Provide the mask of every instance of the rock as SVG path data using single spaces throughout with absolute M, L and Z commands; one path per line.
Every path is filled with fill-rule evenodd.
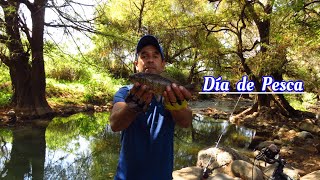
M 231 170 L 233 174 L 237 177 L 239 177 L 243 179 L 252 180 L 262 180 L 263 178 L 263 174 L 261 170 L 257 167 L 245 161 L 240 160 L 236 160 L 231 163 Z
M 109 111 L 109 106 L 102 106 L 102 110 L 105 111 Z
M 207 167 L 210 169 L 214 169 L 214 168 L 230 164 L 231 163 L 233 159 L 232 154 L 229 153 L 224 151 L 219 148 L 207 148 L 209 149 L 201 150 L 198 153 L 197 167 L 206 167 L 209 161 L 210 160 L 210 165 Z M 210 159 L 211 158 L 211 161 Z
M 267 138 L 263 136 L 261 136 L 255 135 L 250 144 L 248 148 L 251 149 L 256 149 L 257 146 L 262 142 L 267 140 Z
M 16 115 L 15 111 L 12 109 L 10 109 L 7 113 L 8 116 L 12 117 Z
M 320 179 L 320 170 L 316 171 L 315 171 L 304 176 L 299 179 L 301 180 L 313 180 Z
M 216 176 L 210 177 L 206 180 L 234 180 L 234 178 L 226 174 L 219 173 L 215 175 Z
M 102 108 L 100 106 L 94 105 L 94 111 L 97 112 L 102 112 Z
M 307 119 L 303 121 L 299 124 L 299 128 L 302 130 L 307 131 L 313 133 L 319 134 L 320 132 L 320 128 L 316 125 L 309 119 Z
M 274 139 L 274 143 L 277 145 L 281 145 L 282 143 L 282 141 L 278 139 Z
M 197 167 L 202 167 L 200 168 L 206 167 L 208 163 L 210 158 L 211 158 L 209 169 L 214 169 L 218 167 L 222 167 L 229 164 L 234 160 L 243 160 L 249 162 L 250 162 L 250 159 L 247 157 L 241 154 L 240 154 L 235 150 L 231 148 L 225 147 L 220 146 L 219 148 L 209 148 L 202 150 L 201 149 L 198 153 Z
M 298 180 L 300 177 L 298 170 L 296 170 L 290 169 L 285 167 L 283 170 L 284 174 L 285 174 L 291 178 L 293 180 Z M 271 177 L 274 171 L 278 164 L 279 163 L 275 163 L 275 164 L 268 165 L 263 171 L 263 172 L 266 176 Z
M 310 132 L 304 131 L 302 131 L 298 133 L 297 136 L 298 138 L 303 139 L 312 138 L 313 139 L 314 138 L 312 134 Z
M 85 106 L 85 110 L 88 111 L 94 111 L 94 106 L 91 104 L 86 104 Z
M 274 144 L 274 141 L 263 141 L 265 142 L 261 142 L 255 149 L 261 150 L 262 148 L 267 147 L 272 144 Z
M 287 132 L 293 135 L 296 134 L 296 131 L 292 129 L 293 130 L 291 130 Z
M 189 167 L 183 168 L 179 170 L 174 171 L 172 174 L 173 178 L 173 180 L 198 180 L 202 178 L 202 174 L 203 170 L 202 168 L 196 167 L 192 166 L 194 167 Z
M 290 155 L 294 153 L 294 152 L 291 148 L 287 146 L 283 146 L 282 148 L 281 146 L 280 153 L 282 155 Z

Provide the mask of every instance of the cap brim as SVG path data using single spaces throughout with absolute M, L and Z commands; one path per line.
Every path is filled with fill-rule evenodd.
M 148 45 L 152 45 L 156 47 L 159 52 L 161 52 L 161 48 L 158 41 L 155 37 L 150 35 L 145 35 L 147 36 L 143 36 L 139 41 L 137 47 L 137 53 L 139 53 L 142 49 L 144 47 Z

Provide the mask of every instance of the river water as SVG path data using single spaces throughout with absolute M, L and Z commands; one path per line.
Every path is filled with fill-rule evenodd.
M 56 117 L 52 119 L 45 119 L 19 127 L 5 127 L 0 128 L 0 179 L 43 179 L 75 179 L 112 179 L 116 170 L 120 148 L 120 133 L 116 133 L 112 132 L 108 121 L 109 113 L 81 113 L 66 117 Z M 198 151 L 209 146 L 215 146 L 218 138 L 225 128 L 225 132 L 219 145 L 229 146 L 236 148 L 244 148 L 248 147 L 256 131 L 230 124 L 226 121 L 198 115 L 193 119 L 192 128 L 186 129 L 176 128 L 175 132 L 174 169 L 179 169 L 189 166 L 194 166 L 196 163 Z M 212 107 L 216 106 L 211 102 L 192 103 L 193 108 L 202 108 L 207 105 Z M 222 110 L 229 110 L 234 107 L 234 102 L 225 102 L 224 106 Z M 221 107 L 221 102 L 215 105 Z M 231 104 L 228 108 L 226 104 Z

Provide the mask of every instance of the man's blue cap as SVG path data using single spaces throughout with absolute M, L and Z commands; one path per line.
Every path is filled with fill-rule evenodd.
M 155 37 L 151 35 L 146 35 L 142 37 L 139 41 L 137 45 L 136 52 L 137 55 L 142 49 L 143 48 L 148 45 L 153 45 L 158 50 L 161 55 L 162 60 L 164 60 L 164 54 L 162 48 L 159 43 L 156 37 Z

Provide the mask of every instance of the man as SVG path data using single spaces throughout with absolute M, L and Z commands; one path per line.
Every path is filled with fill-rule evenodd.
M 132 86 L 126 86 L 119 89 L 114 98 L 114 105 L 110 117 L 110 124 L 113 131 L 122 131 L 121 138 L 121 147 L 120 156 L 115 179 L 152 180 L 165 180 L 172 179 L 173 163 L 173 144 L 174 128 L 175 124 L 186 128 L 190 126 L 192 121 L 192 113 L 185 100 L 191 97 L 190 92 L 183 87 L 173 83 L 171 86 L 167 86 L 163 96 L 157 96 L 152 93 L 146 85 L 136 83 Z M 139 41 L 136 50 L 136 59 L 134 63 L 135 67 L 138 72 L 144 72 L 148 73 L 159 74 L 164 70 L 165 64 L 164 55 L 161 47 L 155 37 L 150 35 L 145 35 Z

